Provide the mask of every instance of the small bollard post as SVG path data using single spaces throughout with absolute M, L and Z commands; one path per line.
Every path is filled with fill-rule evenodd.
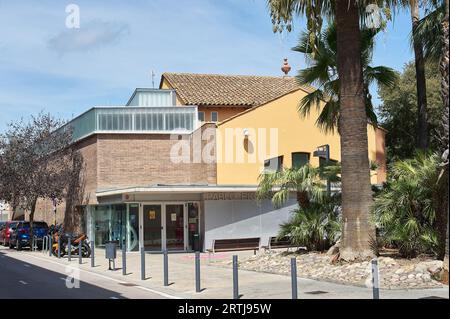
M 61 237 L 59 234 L 58 239 L 58 254 L 57 252 L 58 258 L 61 258 Z
M 232 258 L 233 264 L 233 299 L 239 299 L 238 280 L 238 257 L 237 255 L 233 255 L 233 260 Z
M 79 262 L 80 266 L 82 263 L 82 248 L 83 240 L 80 240 L 78 248 L 78 252 Z
M 122 249 L 122 275 L 126 275 L 126 239 L 123 240 Z
M 68 237 L 68 260 L 70 263 L 71 259 L 71 241 L 72 237 L 70 234 Z
M 200 252 L 196 251 L 198 252 L 195 252 L 195 273 L 196 287 L 196 291 L 198 294 L 201 290 L 200 273 Z
M 165 249 L 163 254 L 164 272 L 164 286 L 168 286 L 169 285 L 168 274 L 168 253 L 167 249 Z
M 291 276 L 292 294 L 292 299 L 298 299 L 297 286 L 297 269 L 296 258 L 291 258 Z
M 141 264 L 141 280 L 145 280 L 145 248 L 143 247 L 140 248 Z
M 41 252 L 43 253 L 45 252 L 46 244 L 46 236 L 44 236 L 42 240 Z
M 91 267 L 95 267 L 95 249 L 94 242 L 92 241 L 90 241 L 91 253 Z
M 45 240 L 43 244 L 44 245 L 43 248 L 43 253 L 44 255 L 47 251 L 49 246 L 49 236 L 45 236 L 44 239 Z
M 50 236 L 50 241 L 49 250 L 49 254 L 50 258 L 52 256 L 53 242 L 53 238 L 54 237 Z
M 373 299 L 380 299 L 379 290 L 379 276 L 378 265 L 378 261 L 375 257 L 371 262 L 372 266 L 372 275 L 373 293 Z

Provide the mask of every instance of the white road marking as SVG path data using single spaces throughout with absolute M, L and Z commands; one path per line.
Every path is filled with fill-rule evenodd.
M 128 283 L 121 280 L 118 280 L 114 278 L 106 276 L 80 268 L 67 265 L 51 260 L 32 255 L 27 255 L 27 256 L 44 261 L 48 263 L 51 263 L 62 266 L 67 266 L 72 269 L 76 269 L 90 274 L 94 276 L 120 283 Z M 151 292 L 152 293 L 157 294 L 163 297 L 173 299 L 183 299 L 180 297 L 174 296 L 172 295 L 145 287 L 141 286 L 133 286 L 136 288 Z
M 110 297 L 110 299 L 118 299 L 120 298 L 114 297 Z
M 27 282 L 20 280 L 19 283 L 24 284 L 22 285 L 27 285 Z
M 23 264 L 23 266 L 28 267 L 29 267 L 31 266 L 27 264 Z

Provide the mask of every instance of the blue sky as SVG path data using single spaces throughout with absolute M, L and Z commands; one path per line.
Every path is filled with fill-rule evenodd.
M 128 99 L 135 87 L 151 87 L 151 69 L 156 73 L 155 81 L 157 86 L 162 72 L 177 72 L 279 75 L 283 57 L 287 57 L 293 69 L 291 76 L 306 65 L 302 56 L 289 50 L 295 45 L 304 21 L 298 19 L 291 34 L 273 34 L 271 23 L 265 0 L 103 0 L 41 1 L 24 0 L 20 1 L 0 0 L 0 132 L 4 130 L 8 122 L 37 113 L 41 110 L 49 111 L 60 117 L 68 119 L 95 105 L 123 105 Z M 372 65 L 385 65 L 400 70 L 404 64 L 413 58 L 409 43 L 410 23 L 408 12 L 399 12 L 385 32 L 379 35 Z M 67 14 L 65 10 L 69 3 L 77 4 L 80 9 L 80 29 L 68 29 L 65 25 Z M 372 93 L 376 97 L 375 88 Z

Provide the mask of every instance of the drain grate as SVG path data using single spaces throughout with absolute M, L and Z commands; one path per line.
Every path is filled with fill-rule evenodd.
M 313 294 L 311 295 L 325 294 L 329 292 L 323 291 L 318 290 L 320 291 L 315 291 L 305 292 L 305 294 Z
M 131 283 L 119 283 L 119 284 L 124 286 L 131 287 L 138 286 L 138 285 Z

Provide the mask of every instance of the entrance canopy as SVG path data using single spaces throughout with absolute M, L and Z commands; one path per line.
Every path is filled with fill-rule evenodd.
M 217 193 L 229 193 L 256 192 L 258 186 L 254 185 L 176 185 L 159 184 L 151 186 L 143 186 L 126 188 L 106 190 L 97 191 L 96 194 L 97 198 L 123 195 L 123 200 L 130 200 L 133 195 L 141 195 L 174 194 L 194 194 Z

